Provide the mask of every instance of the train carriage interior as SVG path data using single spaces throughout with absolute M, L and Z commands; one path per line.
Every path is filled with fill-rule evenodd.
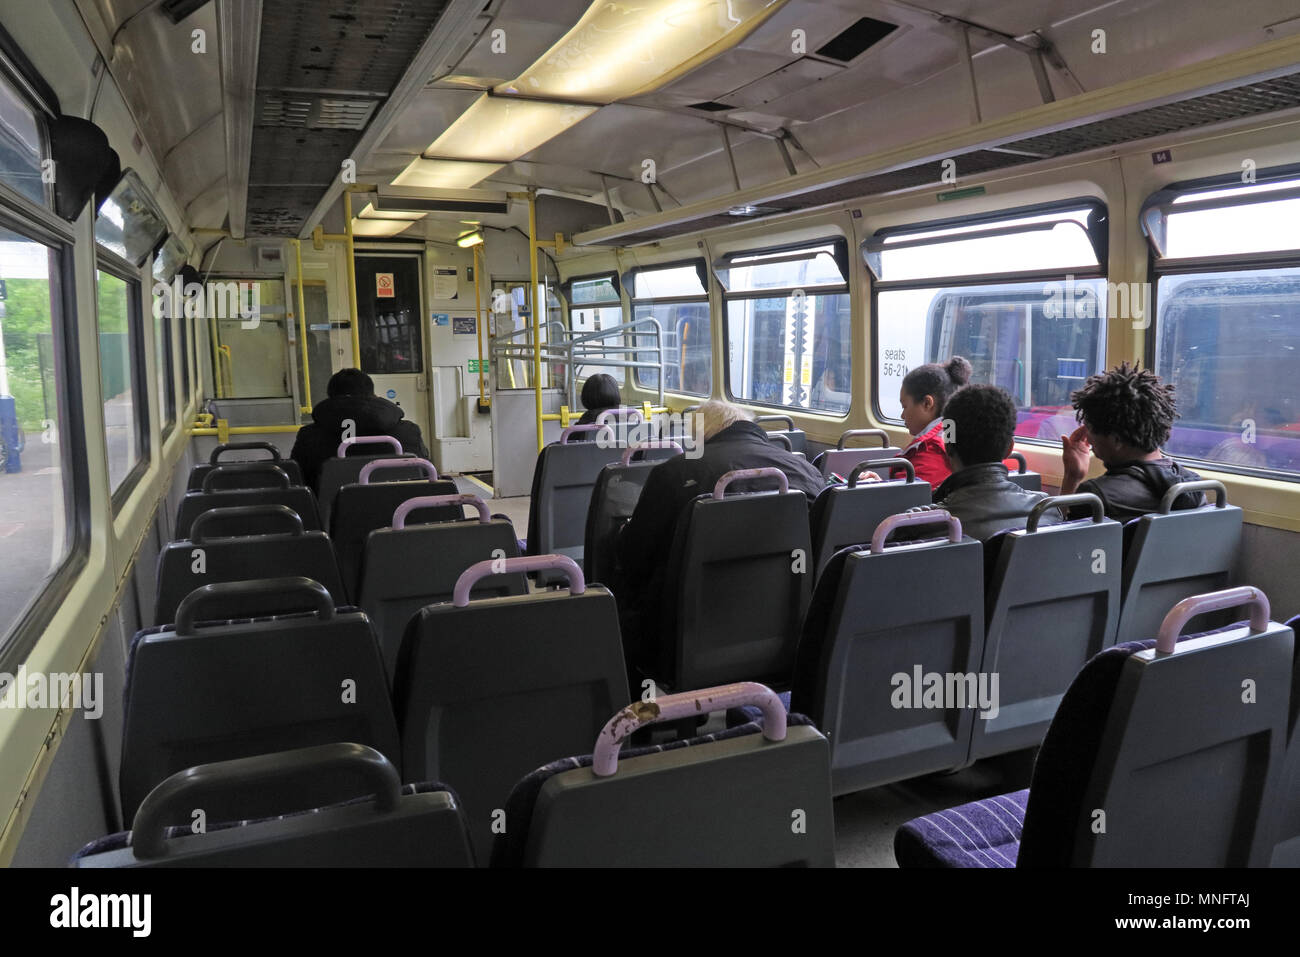
M 0 0 L 0 864 L 16 868 L 283 866 L 576 867 L 1300 867 L 1300 588 L 1300 16 L 1291 0 L 635 0 Z M 1066 460 L 1087 426 L 1077 398 L 1113 370 L 1137 365 L 1172 387 L 1178 413 L 1152 455 L 1180 470 L 1138 514 L 1095 492 L 1116 467 L 1093 437 L 1083 488 Z M 1014 405 L 1014 433 L 1001 466 L 935 406 L 927 436 L 913 428 L 916 372 L 964 357 L 963 396 Z M 953 481 L 989 469 L 1034 505 L 991 536 L 958 514 Z M 672 496 L 742 432 L 756 451 Z M 918 447 L 952 464 L 934 475 Z

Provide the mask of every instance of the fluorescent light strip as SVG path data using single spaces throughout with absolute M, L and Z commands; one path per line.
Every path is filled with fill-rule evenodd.
M 423 212 L 395 210 L 376 210 L 373 205 L 368 203 L 357 215 L 357 219 L 372 220 L 414 221 L 424 218 L 427 214 Z
M 412 225 L 411 221 L 380 219 L 360 219 L 354 218 L 352 225 L 353 236 L 370 237 L 389 237 L 397 235 Z
M 560 104 L 485 95 L 479 97 L 426 151 L 436 157 L 485 162 L 515 159 L 530 152 L 550 139 L 594 113 L 598 107 L 567 104 Z
M 405 170 L 394 179 L 392 185 L 428 188 L 469 188 L 484 179 L 493 175 L 502 168 L 502 164 L 435 159 L 416 157 Z

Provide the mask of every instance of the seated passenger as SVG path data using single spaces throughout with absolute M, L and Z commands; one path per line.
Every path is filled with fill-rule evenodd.
M 621 406 L 621 394 L 617 380 L 611 375 L 604 373 L 598 373 L 587 378 L 581 390 L 580 397 L 585 411 L 575 424 L 582 425 L 596 424 L 596 420 L 602 413 Z M 597 433 L 590 432 L 572 434 L 570 441 L 592 440 Z
M 639 634 L 653 634 L 656 626 L 676 525 L 686 505 L 701 495 L 712 494 L 716 482 L 729 471 L 765 467 L 779 468 L 787 476 L 790 489 L 803 492 L 810 504 L 825 485 L 822 475 L 805 459 L 768 440 L 766 432 L 746 410 L 723 400 L 710 400 L 696 412 L 698 455 L 693 458 L 681 453 L 652 468 L 633 513 L 619 536 L 616 552 L 620 570 L 614 588 L 623 620 L 625 646 L 631 651 L 638 648 Z M 772 481 L 739 484 L 729 487 L 738 491 L 771 489 Z
M 423 442 L 419 426 L 405 419 L 401 406 L 375 394 L 373 381 L 370 376 L 353 367 L 337 371 L 329 380 L 326 399 L 318 403 L 312 411 L 312 423 L 300 427 L 290 457 L 300 465 L 305 483 L 317 492 L 321 466 L 325 460 L 336 457 L 339 444 L 348 436 L 388 435 L 397 439 L 405 451 L 427 459 L 429 453 Z M 372 455 L 378 449 L 368 449 Z
M 1199 476 L 1166 456 L 1160 448 L 1168 440 L 1177 414 L 1173 386 L 1164 384 L 1154 372 L 1124 363 L 1114 369 L 1093 375 L 1071 397 L 1080 426 L 1071 435 L 1062 437 L 1063 475 L 1061 493 L 1084 492 L 1095 494 L 1102 500 L 1107 517 L 1124 522 L 1155 510 L 1166 491 L 1174 484 L 1199 480 Z M 1200 507 L 1206 500 L 1201 492 L 1181 494 L 1173 504 L 1176 509 Z M 1095 453 L 1106 467 L 1104 475 L 1085 481 L 1091 453 Z M 1086 515 L 1088 510 L 1075 507 L 1070 516 Z
M 904 377 L 900 391 L 903 422 L 914 439 L 901 455 L 913 463 L 917 478 L 937 487 L 951 474 L 952 468 L 944 447 L 942 418 L 947 400 L 955 391 L 968 383 L 972 372 L 970 363 L 963 357 L 956 356 L 943 363 L 929 363 L 913 369 Z
M 1017 420 L 1017 407 L 1011 395 L 1002 388 L 987 384 L 967 385 L 954 393 L 944 409 L 945 417 L 951 421 L 950 436 L 953 440 L 946 449 L 954 471 L 934 492 L 934 504 L 922 509 L 945 509 L 961 521 L 963 534 L 983 541 L 1002 529 L 1024 527 L 1028 515 L 1036 503 L 1046 497 L 1045 493 L 1026 491 L 1009 479 L 1004 460 L 1012 451 Z M 1063 520 L 1059 510 L 1050 509 L 1040 518 L 1039 525 L 1056 524 Z

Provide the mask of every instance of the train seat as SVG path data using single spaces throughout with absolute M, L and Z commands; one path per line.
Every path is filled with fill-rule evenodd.
M 810 514 L 814 574 L 819 577 L 832 556 L 845 547 L 869 542 L 877 526 L 888 516 L 901 513 L 910 508 L 931 504 L 932 492 L 929 482 L 916 480 L 911 461 L 900 458 L 858 462 L 846 475 L 848 484 L 844 486 L 827 486 L 814 501 Z M 858 482 L 861 472 L 878 469 L 882 478 L 881 482 Z M 906 471 L 905 478 L 895 481 L 890 477 L 898 470 Z
M 773 437 L 784 437 L 784 443 L 792 453 L 806 455 L 807 451 L 807 440 L 805 431 L 796 427 L 793 418 L 787 415 L 778 414 L 757 416 L 754 421 L 766 429 L 766 422 L 786 422 L 786 428 L 781 430 L 768 430 L 769 439 Z
M 221 487 L 229 488 L 244 487 L 262 487 L 275 481 L 266 471 L 267 467 L 277 468 L 284 472 L 290 485 L 300 486 L 304 484 L 301 470 L 297 462 L 282 457 L 278 448 L 269 442 L 240 442 L 218 444 L 209 457 L 209 462 L 194 465 L 191 469 L 187 486 L 190 491 L 202 490 L 204 477 L 218 465 L 233 470 L 228 472 L 226 482 Z M 222 459 L 228 453 L 237 453 L 247 451 L 267 451 L 271 458 L 249 459 Z
M 651 469 L 664 460 L 684 450 L 674 441 L 657 440 L 624 449 L 618 462 L 605 465 L 597 475 L 586 517 L 584 543 L 584 571 L 587 578 L 617 591 L 615 578 L 617 571 L 614 545 L 617 534 L 633 513 Z M 643 454 L 641 459 L 632 461 L 637 452 Z
M 1279 829 L 1272 859 L 1272 867 L 1300 867 L 1300 729 L 1300 651 L 1298 647 L 1293 666 L 1287 764 L 1282 781 L 1279 814 Z M 1300 627 L 1300 616 L 1295 616 L 1286 623 L 1293 631 Z
M 826 738 L 802 715 L 787 713 L 770 689 L 750 682 L 636 702 L 610 719 L 598 736 L 593 753 L 554 761 L 519 780 L 505 806 L 506 828 L 493 845 L 492 866 L 620 866 L 641 868 L 667 866 L 747 867 L 835 866 L 834 831 Z M 761 705 L 764 720 L 719 732 L 618 752 L 622 739 L 642 726 L 747 704 Z
M 981 673 L 999 675 L 999 703 L 997 716 L 973 722 L 969 761 L 1039 745 L 1064 692 L 1087 661 L 1114 642 L 1119 613 L 1122 534 L 1120 523 L 1104 518 L 1102 500 L 1091 494 L 1046 497 L 1029 513 L 1026 528 L 1000 532 L 984 543 L 985 573 L 990 585 L 986 592 L 986 633 Z M 1088 519 L 1038 528 L 1039 517 L 1049 508 L 1088 505 L 1094 514 Z
M 399 738 L 382 661 L 368 618 L 356 608 L 337 608 L 329 592 L 318 583 L 302 578 L 279 578 L 256 582 L 233 582 L 205 586 L 185 598 L 177 613 L 175 625 L 141 631 L 133 638 L 127 658 L 120 788 L 124 820 L 130 821 L 151 788 L 178 771 L 206 763 L 334 742 L 352 742 L 374 747 L 400 768 Z M 306 782 L 267 792 L 264 800 L 240 794 L 238 802 L 226 806 L 214 798 L 203 810 L 211 822 L 269 815 L 344 799 Z M 210 603 L 225 608 L 230 595 L 257 591 L 297 592 L 314 606 L 314 611 L 273 617 L 200 623 Z M 160 824 L 191 824 L 189 812 Z
M 891 445 L 888 434 L 882 429 L 853 429 L 842 432 L 835 449 L 824 451 L 813 460 L 813 465 L 819 469 L 825 478 L 833 474 L 844 476 L 859 463 L 865 461 L 875 462 L 881 460 L 901 457 L 902 450 Z M 880 438 L 881 446 L 872 448 L 846 449 L 845 444 L 850 438 L 872 436 Z
M 320 583 L 339 605 L 345 603 L 345 593 L 329 538 L 323 531 L 306 531 L 299 516 L 285 505 L 258 505 L 227 509 L 212 509 L 197 517 L 189 539 L 170 543 L 160 551 L 157 566 L 157 586 L 153 620 L 154 625 L 173 622 L 182 600 L 197 588 L 210 584 L 300 575 Z M 302 604 L 302 594 L 297 594 L 298 605 L 284 606 L 285 599 L 295 600 L 295 593 L 224 591 L 221 606 L 208 605 L 216 618 L 232 618 L 292 611 L 313 607 L 311 603 Z
M 1273 797 L 1281 781 L 1295 635 L 1290 628 L 1270 621 L 1268 600 L 1250 586 L 1185 599 L 1167 613 L 1156 638 L 1114 645 L 1089 661 L 1064 696 L 1038 754 L 1029 790 L 987 799 L 911 820 L 895 833 L 895 855 L 901 867 L 1233 867 L 1266 865 L 1273 850 L 1277 807 Z M 1197 635 L 1178 636 L 1187 621 L 1199 613 L 1250 604 L 1251 621 Z M 1254 696 L 1243 695 L 1243 675 L 1254 681 Z
M 1028 469 L 1027 460 L 1023 454 L 1014 451 L 1007 457 L 1018 462 L 1018 470 L 1008 472 L 1008 478 L 1023 489 L 1030 491 L 1042 491 L 1042 485 L 1041 474 Z
M 174 540 L 182 540 L 190 537 L 192 526 L 198 517 L 209 510 L 268 505 L 286 506 L 299 516 L 305 529 L 311 531 L 321 530 L 322 526 L 315 498 L 312 492 L 305 487 L 289 485 L 288 475 L 276 466 L 260 466 L 256 471 L 262 481 L 276 483 L 271 485 L 220 487 L 229 479 L 237 483 L 248 478 L 251 470 L 222 465 L 211 469 L 204 478 L 202 490 L 186 492 L 179 503 L 176 522 L 173 530 Z
M 373 531 L 365 542 L 357 601 L 372 621 L 391 680 L 407 623 L 425 605 L 451 600 L 458 577 L 478 561 L 519 557 L 513 527 L 507 519 L 491 518 L 483 500 L 470 494 L 407 499 L 392 513 L 391 526 Z M 527 594 L 529 584 L 522 572 L 505 575 L 491 575 L 477 582 L 472 598 L 484 598 Z M 407 525 L 407 518 L 414 510 L 451 507 L 474 506 L 479 513 L 471 520 Z
M 669 688 L 697 688 L 735 681 L 762 680 L 783 688 L 789 685 L 801 623 L 813 588 L 807 499 L 802 493 L 789 491 L 786 475 L 773 467 L 730 471 L 720 478 L 711 494 L 699 496 L 685 507 L 677 522 L 666 572 L 662 625 L 655 634 L 645 636 L 637 665 L 646 676 Z M 732 482 L 748 484 L 775 481 L 779 490 L 725 494 Z
M 818 581 L 799 645 L 790 708 L 807 715 L 830 738 L 832 787 L 836 796 L 927 773 L 961 767 L 966 763 L 972 726 L 982 708 L 978 672 L 984 649 L 984 605 L 981 543 L 962 535 L 960 521 L 942 510 L 890 516 L 877 527 L 867 550 L 845 549 L 835 555 Z M 885 546 L 889 536 L 900 527 L 945 525 L 946 536 Z M 937 674 L 946 689 L 949 675 L 975 676 L 975 689 L 964 679 L 950 699 L 926 703 L 923 693 Z M 915 600 L 907 600 L 919 581 L 942 582 Z M 988 686 L 982 700 L 991 700 Z M 965 700 L 967 689 L 976 700 Z
M 1241 509 L 1228 503 L 1225 489 L 1221 482 L 1205 480 L 1174 485 L 1167 491 L 1157 511 L 1126 522 L 1122 582 L 1122 606 L 1116 640 L 1122 642 L 1149 638 L 1159 627 L 1167 610 L 1184 598 L 1226 587 L 1240 546 L 1243 518 Z M 1195 509 L 1174 510 L 1172 506 L 1181 493 L 1196 491 L 1216 492 L 1215 502 Z
M 205 764 L 178 772 L 155 787 L 139 806 L 132 831 L 118 832 L 84 846 L 73 858 L 70 865 L 78 868 L 159 867 L 470 867 L 474 861 L 463 814 L 455 794 L 443 784 L 431 783 L 402 785 L 395 767 L 378 750 L 353 743 L 337 743 Z M 205 831 L 196 834 L 192 826 L 171 827 L 165 822 L 188 816 L 217 793 L 223 805 L 237 805 L 240 793 L 263 793 L 290 778 L 319 779 L 335 774 L 352 775 L 359 783 L 357 798 L 330 806 L 306 808 L 274 817 L 208 823 Z
M 579 567 L 565 556 L 538 556 L 505 560 L 507 575 L 547 569 L 565 575 L 569 590 L 470 601 L 472 586 L 494 572 L 494 561 L 481 561 L 461 574 L 451 603 L 426 606 L 411 621 L 402 644 L 393 691 L 402 733 L 403 763 L 408 780 L 434 778 L 448 782 L 462 798 L 479 860 L 487 860 L 497 810 L 504 808 L 512 785 L 530 771 L 555 758 L 588 747 L 611 712 L 628 704 L 629 696 L 616 607 L 612 595 L 601 586 L 586 587 Z
M 373 461 L 389 458 L 416 458 L 413 453 L 405 452 L 399 440 L 392 436 L 357 436 L 341 441 L 335 458 L 325 460 L 322 464 L 317 481 L 316 491 L 322 522 L 328 527 L 331 518 L 334 499 L 342 486 L 357 483 L 361 468 Z M 418 480 L 425 474 L 417 466 L 407 470 L 392 470 L 389 481 Z M 385 452 L 365 454 L 369 448 L 387 448 Z
M 582 565 L 586 517 L 597 477 L 604 466 L 619 461 L 623 450 L 615 445 L 613 430 L 606 426 L 578 425 L 564 429 L 558 442 L 548 445 L 538 453 L 532 483 L 526 550 L 527 555 L 562 554 Z M 595 432 L 598 438 L 603 430 L 605 437 L 603 441 L 575 441 L 573 437 Z M 543 576 L 538 583 L 550 584 L 557 580 L 554 576 Z
M 440 478 L 433 464 L 423 459 L 381 459 L 367 462 L 360 470 L 357 482 L 340 488 L 335 497 L 329 525 L 330 540 L 334 548 L 346 593 L 355 599 L 359 594 L 361 567 L 366 541 L 372 532 L 389 526 L 397 509 L 409 500 L 459 495 L 455 482 Z M 424 521 L 459 521 L 464 515 L 461 504 L 423 506 L 418 510 Z M 394 473 L 405 474 L 409 466 L 419 468 L 424 476 L 419 480 L 397 480 Z

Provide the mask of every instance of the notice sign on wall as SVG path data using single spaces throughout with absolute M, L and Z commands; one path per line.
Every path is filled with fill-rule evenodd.
M 376 296 L 379 298 L 395 298 L 395 292 L 394 273 L 376 273 Z
M 452 322 L 453 334 L 460 335 L 477 335 L 477 330 L 476 321 L 475 317 L 467 317 L 457 316 L 452 318 Z

